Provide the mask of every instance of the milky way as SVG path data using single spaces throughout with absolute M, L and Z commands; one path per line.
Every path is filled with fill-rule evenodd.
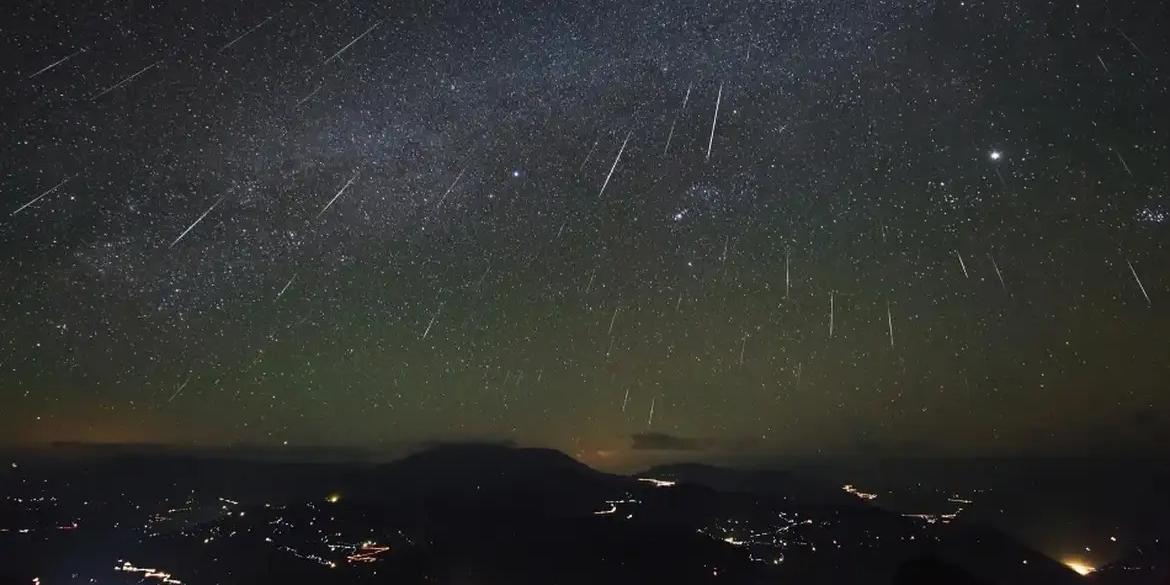
M 628 451 L 631 435 L 650 432 L 695 439 L 713 449 L 761 454 L 949 452 L 983 454 L 1113 448 L 1147 450 L 1167 441 L 1169 296 L 1170 116 L 1165 12 L 1154 3 L 792 2 L 227 3 L 40 3 L 17 6 L 2 26 L 2 221 L 0 225 L 0 396 L 5 442 L 80 440 L 381 446 L 439 439 L 498 439 L 559 447 L 588 458 Z

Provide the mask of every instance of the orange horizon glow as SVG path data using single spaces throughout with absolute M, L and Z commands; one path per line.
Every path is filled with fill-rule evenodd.
M 1070 558 L 1062 559 L 1062 564 L 1082 576 L 1086 576 L 1092 573 L 1097 569 L 1080 559 Z

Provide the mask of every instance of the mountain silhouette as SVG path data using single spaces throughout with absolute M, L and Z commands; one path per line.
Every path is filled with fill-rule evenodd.
M 381 583 L 675 583 L 943 583 L 1003 585 L 1082 584 L 1080 576 L 996 530 L 960 522 L 930 526 L 849 496 L 839 488 L 786 471 L 733 469 L 691 464 L 657 467 L 634 476 L 603 474 L 558 451 L 487 444 L 442 444 L 388 463 L 306 463 L 200 456 L 153 447 L 144 455 L 115 450 L 113 457 L 19 468 L 40 491 L 32 501 L 53 503 L 52 514 L 20 508 L 20 498 L 3 501 L 30 530 L 44 522 L 33 538 L 14 539 L 12 532 L 0 535 L 0 582 L 67 581 L 73 574 L 103 576 L 102 582 L 124 583 L 109 571 L 116 559 L 129 558 L 158 562 L 184 582 L 314 584 Z M 368 565 L 351 559 L 363 541 L 384 547 Z

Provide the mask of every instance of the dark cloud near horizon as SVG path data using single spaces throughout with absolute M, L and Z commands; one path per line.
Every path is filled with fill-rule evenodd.
M 686 437 L 673 435 L 665 433 L 651 432 L 649 433 L 636 433 L 631 435 L 631 450 L 686 451 L 744 451 L 760 445 L 760 441 L 752 437 L 746 437 L 723 439 L 708 437 Z
M 685 451 L 695 451 L 708 450 L 715 444 L 711 439 L 682 437 L 661 433 L 635 433 L 630 436 L 632 441 L 631 448 L 635 450 L 662 450 Z

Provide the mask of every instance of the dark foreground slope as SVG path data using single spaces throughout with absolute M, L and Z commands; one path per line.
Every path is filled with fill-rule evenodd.
M 99 583 L 304 583 L 776 583 L 1080 583 L 1080 578 L 1060 565 L 994 531 L 959 525 L 933 525 L 896 515 L 840 495 L 840 489 L 781 476 L 753 476 L 734 471 L 695 467 L 657 470 L 675 476 L 677 483 L 599 473 L 556 451 L 479 445 L 441 446 L 386 465 L 296 464 L 169 455 L 125 456 L 47 468 L 34 460 L 4 471 L 4 532 L 0 532 L 0 582 Z

